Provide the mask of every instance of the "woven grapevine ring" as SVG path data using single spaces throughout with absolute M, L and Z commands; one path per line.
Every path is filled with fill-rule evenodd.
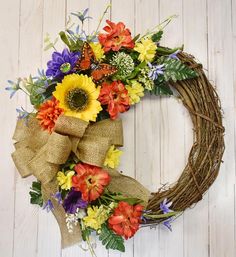
M 183 62 L 196 71 L 200 75 L 196 78 L 171 84 L 178 92 L 184 105 L 190 114 L 194 129 L 195 141 L 188 157 L 188 161 L 181 175 L 176 183 L 169 189 L 164 191 L 160 190 L 158 192 L 152 193 L 152 197 L 148 204 L 147 209 L 154 211 L 160 211 L 160 203 L 166 198 L 173 202 L 172 208 L 181 212 L 188 208 L 202 199 L 203 194 L 206 192 L 215 180 L 218 174 L 224 151 L 224 128 L 222 124 L 222 118 L 221 107 L 218 95 L 206 76 L 203 70 L 202 65 L 197 63 L 192 56 L 182 52 L 179 57 Z

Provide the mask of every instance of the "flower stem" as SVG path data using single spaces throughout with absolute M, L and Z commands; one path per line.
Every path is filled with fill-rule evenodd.
M 174 216 L 180 213 L 178 212 L 168 212 L 170 213 L 162 214 L 151 214 L 145 213 L 142 215 L 146 218 L 159 219 L 160 219 Z
M 24 91 L 23 92 L 29 96 L 31 95 L 25 90 L 21 87 L 20 86 L 20 90 Z
M 106 8 L 103 13 L 103 14 L 99 20 L 98 26 L 97 27 L 93 35 L 96 36 L 96 34 L 97 34 L 103 20 L 105 16 L 105 15 L 109 9 L 110 7 L 111 9 L 111 4 L 108 4 Z
M 88 245 L 89 250 L 92 256 L 97 257 L 97 256 L 91 244 L 89 237 L 86 237 L 86 241 Z
M 173 49 L 171 49 L 163 47 L 157 47 L 157 53 L 164 55 L 168 54 L 168 55 L 173 53 L 177 51 L 177 50 L 181 50 L 182 52 L 184 45 L 180 46 L 182 47 L 177 47 Z
M 142 38 L 147 37 L 155 33 L 155 32 L 163 30 L 172 20 L 173 18 L 177 18 L 179 16 L 175 15 L 172 15 L 165 20 L 151 29 L 152 30 L 147 30 L 147 32 L 141 37 L 136 41 L 139 42 Z

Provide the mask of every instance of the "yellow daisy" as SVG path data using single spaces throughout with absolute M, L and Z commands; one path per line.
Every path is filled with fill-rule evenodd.
M 152 61 L 155 55 L 157 47 L 156 45 L 151 39 L 147 38 L 143 38 L 142 37 L 141 42 L 136 43 L 134 50 L 141 54 L 139 55 L 138 59 L 142 62 L 145 61 L 150 62 Z
M 140 97 L 143 97 L 144 95 L 144 89 L 142 85 L 140 85 L 142 84 L 136 81 L 137 80 L 132 80 L 131 83 L 131 85 L 127 85 L 126 88 L 128 91 L 128 95 L 130 98 L 131 105 L 135 104 L 139 102 L 140 102 Z
M 62 172 L 60 170 L 57 174 L 57 178 L 59 186 L 63 189 L 68 190 L 72 187 L 72 176 L 73 176 L 75 172 L 73 171 L 69 171 L 66 175 Z
M 99 95 L 100 91 L 100 87 L 96 87 L 91 77 L 89 77 L 86 75 L 72 74 L 65 76 L 61 83 L 57 83 L 56 88 L 52 95 L 59 101 L 59 107 L 63 109 L 65 115 L 79 118 L 88 122 L 91 121 L 96 121 L 97 114 L 102 110 L 100 102 L 97 99 Z
M 114 145 L 112 145 L 109 149 L 106 155 L 105 162 L 104 161 L 104 166 L 106 166 L 112 168 L 117 168 L 119 165 L 120 161 L 120 157 L 123 153 L 123 152 L 117 149 L 116 149 Z
M 102 45 L 100 43 L 96 43 L 92 42 L 88 44 L 91 46 L 91 47 L 94 53 L 97 60 L 100 60 L 105 57 L 104 52 L 103 48 L 102 50 Z
M 83 218 L 83 219 L 85 226 L 91 227 L 92 228 L 96 230 L 100 229 L 102 224 L 109 218 L 109 215 L 110 209 L 106 207 L 103 205 L 99 206 L 101 207 L 94 206 L 92 207 L 88 207 L 87 212 L 87 216 Z

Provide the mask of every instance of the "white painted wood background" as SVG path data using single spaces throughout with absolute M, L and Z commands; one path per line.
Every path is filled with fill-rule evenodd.
M 178 46 L 184 43 L 186 51 L 196 56 L 203 64 L 210 79 L 215 82 L 222 101 L 224 117 L 226 149 L 223 164 L 216 182 L 200 203 L 193 209 L 188 210 L 174 222 L 172 233 L 160 226 L 152 229 L 144 228 L 126 243 L 126 253 L 108 252 L 98 242 L 95 250 L 98 257 L 202 257 L 236 257 L 236 239 L 235 152 L 235 127 L 236 45 L 236 0 L 112 0 L 112 8 L 108 17 L 115 21 L 124 21 L 134 33 L 143 32 L 172 14 L 180 15 L 166 29 L 163 44 L 172 47 Z M 32 178 L 20 179 L 9 154 L 13 151 L 11 138 L 16 120 L 15 108 L 20 106 L 31 108 L 24 95 L 19 95 L 10 102 L 8 92 L 4 91 L 6 80 L 35 73 L 38 67 L 45 67 L 51 53 L 42 51 L 44 35 L 48 32 L 54 37 L 58 31 L 64 28 L 67 15 L 71 12 L 89 7 L 94 20 L 89 23 L 88 30 L 92 32 L 108 0 L 0 0 L 0 119 L 1 123 L 0 132 L 1 141 L 0 158 L 0 257 L 61 257 L 90 256 L 89 252 L 84 252 L 78 245 L 61 251 L 59 230 L 53 216 L 29 204 L 28 193 Z M 121 168 L 127 174 L 136 178 L 151 190 L 156 190 L 161 184 L 174 182 L 180 174 L 185 164 L 192 141 L 192 128 L 189 117 L 181 103 L 171 98 L 146 97 L 140 104 L 123 116 L 125 137 L 125 145 Z

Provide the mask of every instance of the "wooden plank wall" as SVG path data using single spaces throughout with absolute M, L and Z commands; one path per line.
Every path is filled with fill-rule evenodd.
M 35 73 L 38 67 L 45 67 L 51 53 L 42 51 L 44 35 L 48 32 L 53 38 L 65 25 L 69 12 L 90 8 L 90 14 L 93 18 L 85 29 L 90 32 L 94 30 L 98 20 L 108 2 L 113 5 L 106 17 L 116 21 L 123 21 L 135 33 L 143 32 L 173 14 L 179 15 L 166 29 L 162 44 L 173 47 L 185 44 L 185 51 L 190 52 L 203 64 L 209 77 L 215 84 L 221 98 L 224 115 L 226 149 L 219 177 L 202 201 L 193 208 L 187 211 L 173 223 L 173 233 L 160 226 L 153 228 L 142 228 L 134 238 L 126 242 L 126 253 L 107 252 L 100 243 L 94 239 L 95 251 L 98 257 L 206 257 L 236 257 L 236 242 L 235 151 L 235 139 L 236 51 L 236 0 L 82 0 L 1 0 L 0 17 L 0 48 L 1 52 L 0 65 L 0 118 L 2 122 L 0 137 L 0 204 L 0 257 L 59 257 L 90 256 L 89 252 L 84 250 L 79 245 L 61 251 L 59 229 L 52 215 L 29 204 L 28 192 L 33 178 L 21 179 L 16 170 L 10 156 L 13 149 L 11 137 L 16 121 L 15 107 L 31 108 L 24 95 L 19 95 L 10 102 L 8 94 L 4 89 L 8 79 Z M 184 166 L 192 143 L 192 125 L 188 114 L 178 99 L 159 97 L 146 97 L 142 102 L 122 117 L 124 122 L 125 144 L 121 167 L 125 174 L 135 177 L 151 190 L 155 190 L 162 185 L 176 181 Z M 64 48 L 61 43 L 58 48 Z

